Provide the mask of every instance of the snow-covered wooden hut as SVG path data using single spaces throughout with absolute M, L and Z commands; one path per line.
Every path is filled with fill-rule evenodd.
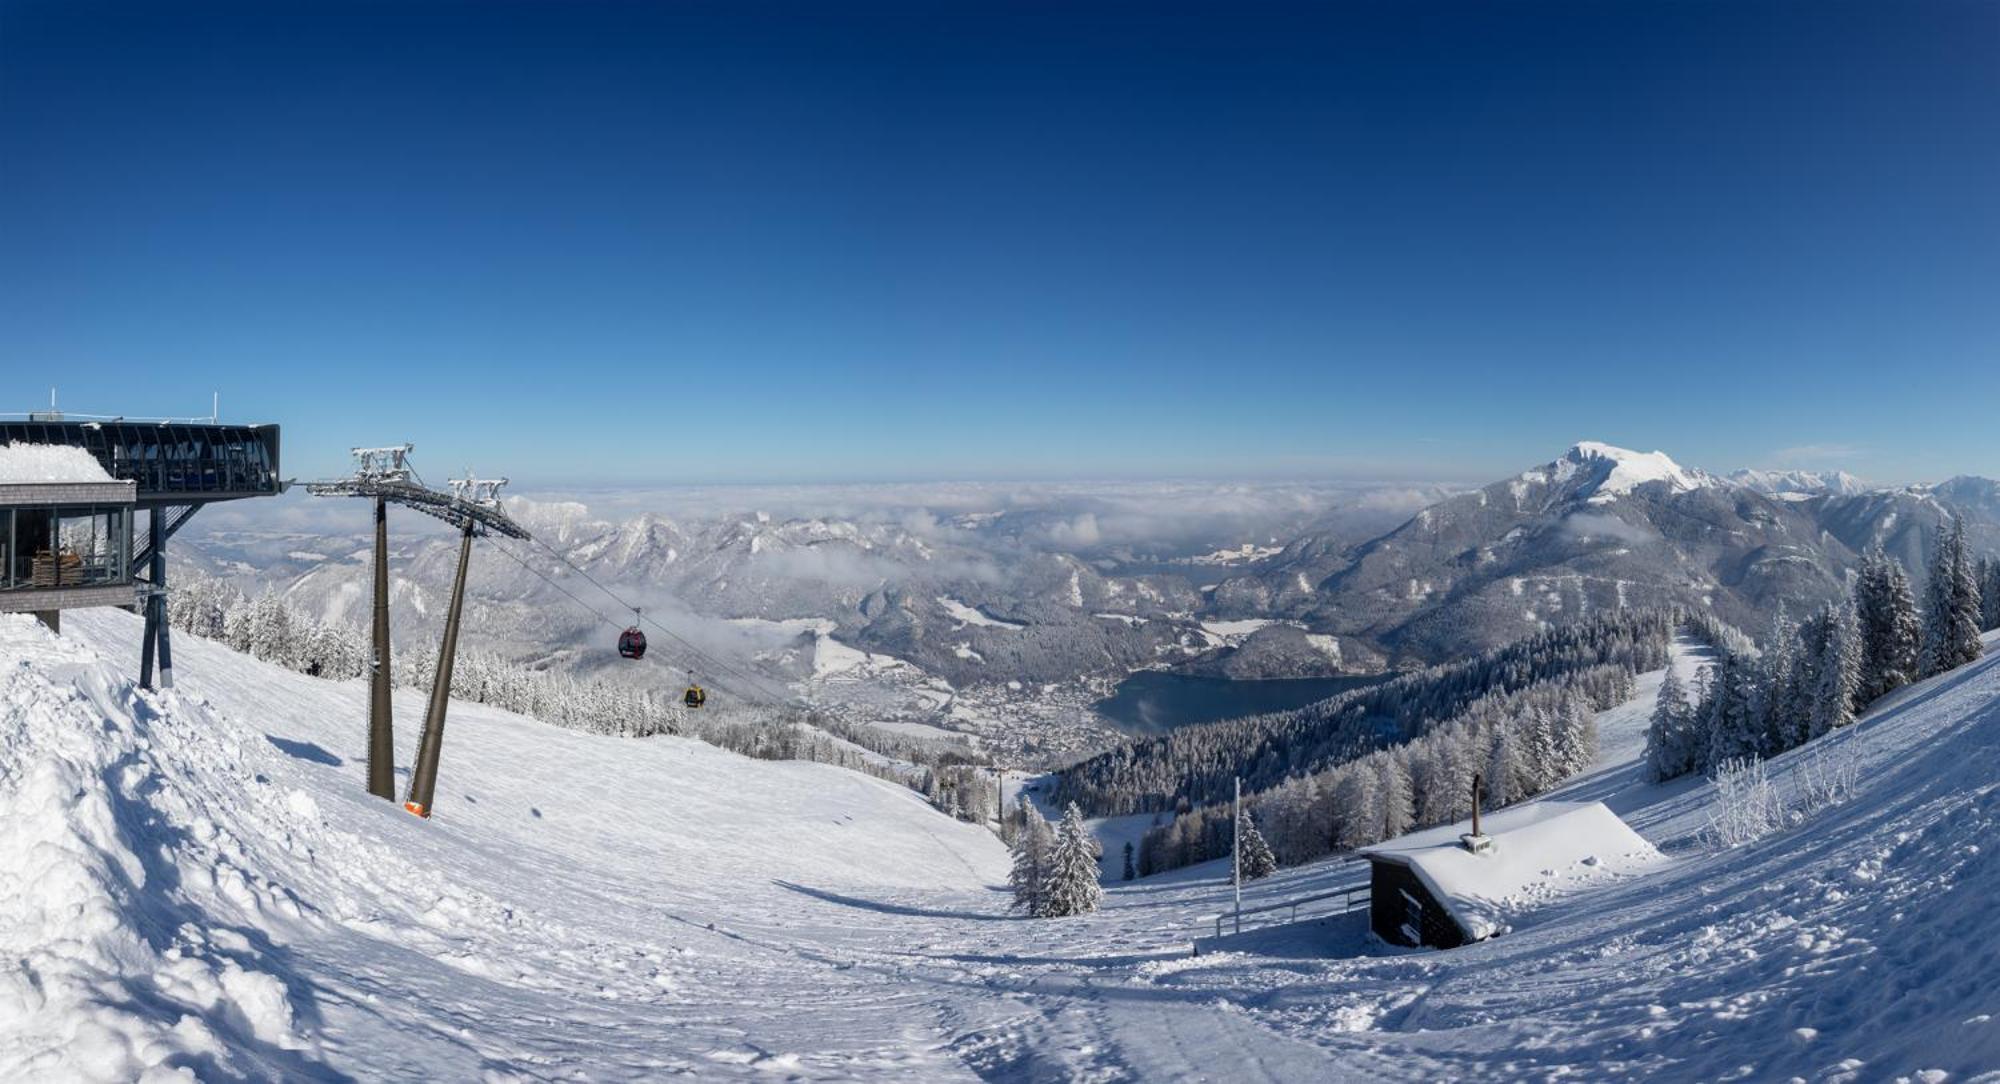
M 1512 919 L 1542 903 L 1607 877 L 1661 861 L 1660 853 L 1601 803 L 1538 802 L 1514 807 L 1484 818 L 1484 834 L 1474 837 L 1460 824 L 1414 833 L 1361 851 L 1371 866 L 1371 927 L 1380 938 L 1397 945 L 1452 948 L 1504 932 Z

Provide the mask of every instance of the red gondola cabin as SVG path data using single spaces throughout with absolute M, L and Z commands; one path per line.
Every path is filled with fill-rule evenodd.
M 624 629 L 618 640 L 618 651 L 623 658 L 636 660 L 644 656 L 647 646 L 646 637 L 637 626 Z

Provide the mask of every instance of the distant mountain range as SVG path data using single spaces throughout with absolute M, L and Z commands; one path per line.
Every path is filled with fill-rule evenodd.
M 1722 476 L 1683 466 L 1667 455 L 1584 441 L 1551 461 L 1475 490 L 1362 491 L 1279 515 L 1233 515 L 1223 498 L 1203 498 L 1200 525 L 1150 546 L 1144 494 L 1113 502 L 1081 496 L 938 515 L 925 506 L 867 515 L 727 513 L 671 518 L 651 512 L 607 519 L 580 502 L 510 499 L 507 510 L 550 546 L 710 651 L 756 660 L 790 680 L 811 674 L 821 636 L 909 663 L 955 688 L 1104 683 L 1149 666 L 1231 677 L 1319 676 L 1445 661 L 1604 608 L 1675 603 L 1710 607 L 1730 624 L 1761 632 L 1780 603 L 1799 613 L 1835 596 L 1867 547 L 1879 543 L 1921 579 L 1932 539 L 1946 516 L 1965 517 L 1976 552 L 2000 552 L 2000 483 L 1966 476 L 1937 484 L 1872 490 L 1845 472 L 1741 471 Z M 601 671 L 617 666 L 608 644 L 629 611 L 532 546 L 476 548 L 467 638 L 541 664 Z M 255 589 L 266 583 L 327 620 L 363 621 L 370 554 L 359 515 L 350 534 L 287 530 L 190 530 L 175 548 L 182 558 Z M 452 537 L 413 529 L 397 535 L 394 584 L 399 639 L 436 630 L 456 555 Z
M 1342 547 L 1314 537 L 1301 538 L 1249 573 L 1217 586 L 1209 607 L 1220 616 L 1253 615 L 1294 620 L 1315 631 L 1367 644 L 1395 664 L 1431 662 L 1502 644 L 1562 620 L 1612 607 L 1682 604 L 1709 607 L 1734 625 L 1761 632 L 1781 602 L 1796 613 L 1836 597 L 1866 548 L 1880 543 L 1921 581 L 1931 542 L 1946 516 L 1964 516 L 1977 552 L 2000 550 L 2000 483 L 1964 476 L 1939 485 L 1869 490 L 1845 473 L 1741 471 L 1724 477 L 1682 467 L 1667 456 L 1584 441 L 1549 463 L 1433 505 L 1393 530 L 1357 546 Z
M 1765 470 L 1745 468 L 1728 474 L 1729 481 L 1769 496 L 1797 499 L 1824 495 L 1851 496 L 1866 492 L 1870 487 L 1854 476 L 1843 471 Z
M 711 652 L 761 659 L 792 678 L 811 673 L 815 638 L 829 635 L 868 652 L 900 658 L 955 685 L 1066 682 L 1183 661 L 1251 635 L 1257 626 L 1205 629 L 1203 588 L 1279 550 L 1283 539 L 1307 532 L 1350 543 L 1373 536 L 1446 490 L 1375 486 L 1313 495 L 1287 487 L 1249 499 L 1234 486 L 1163 486 L 1156 502 L 1147 489 L 1062 494 L 1039 502 L 1012 495 L 993 508 L 942 515 L 922 506 L 848 515 L 697 512 L 671 518 L 650 511 L 612 520 L 575 501 L 507 500 L 508 514 L 591 575 Z M 547 664 L 593 669 L 612 667 L 610 623 L 632 620 L 616 601 L 534 546 L 497 540 L 474 548 L 467 640 Z M 272 587 L 321 620 L 364 621 L 370 558 L 364 515 L 326 517 L 342 533 L 198 525 L 175 544 L 176 556 L 253 591 Z M 400 640 L 436 632 L 456 557 L 455 539 L 416 521 L 395 529 L 391 601 Z

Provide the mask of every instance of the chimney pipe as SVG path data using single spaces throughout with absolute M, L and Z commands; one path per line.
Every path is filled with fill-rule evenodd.
M 1480 810 L 1482 794 L 1482 777 L 1479 773 L 1475 773 L 1472 782 L 1472 835 L 1476 836 L 1480 835 Z
M 1493 850 L 1494 842 L 1482 834 L 1480 826 L 1480 809 L 1483 786 L 1483 778 L 1475 773 L 1472 784 L 1473 804 L 1471 831 L 1460 836 L 1461 845 L 1468 851 L 1474 854 L 1482 854 Z

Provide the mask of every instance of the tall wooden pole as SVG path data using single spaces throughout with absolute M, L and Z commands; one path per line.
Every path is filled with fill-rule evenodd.
M 373 580 L 374 602 L 372 636 L 370 723 L 368 746 L 368 792 L 389 801 L 394 801 L 394 758 L 391 692 L 391 657 L 387 560 L 386 499 L 378 494 L 375 499 L 374 573 Z
M 464 522 L 461 549 L 437 668 L 408 797 L 405 803 L 406 810 L 420 817 L 429 817 L 434 796 L 443 731 L 448 703 L 470 554 L 475 527 L 474 521 L 468 517 Z
M 1235 794 L 1233 804 L 1232 878 L 1233 882 L 1235 915 L 1234 924 L 1234 933 L 1241 934 L 1241 896 L 1242 876 L 1241 853 L 1241 783 L 1239 775 L 1235 780 Z

